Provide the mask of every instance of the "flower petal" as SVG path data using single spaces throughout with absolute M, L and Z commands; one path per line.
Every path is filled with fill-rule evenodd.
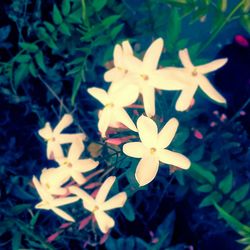
M 105 105 L 110 102 L 110 101 L 109 97 L 107 93 L 104 89 L 93 87 L 92 88 L 88 88 L 87 91 L 87 92 L 95 98 L 104 105 Z
M 54 132 L 56 134 L 60 134 L 62 131 L 63 130 L 67 127 L 73 122 L 73 118 L 71 114 L 65 114 L 59 122 L 57 126 L 55 127 Z
M 179 51 L 179 57 L 183 66 L 186 68 L 192 68 L 194 67 L 191 61 L 187 48 L 184 49 Z
M 56 140 L 59 144 L 63 144 L 72 143 L 77 140 L 78 140 L 82 141 L 86 139 L 86 135 L 83 133 L 76 133 L 74 134 L 61 134 L 57 136 Z
M 94 215 L 96 219 L 98 225 L 102 233 L 107 233 L 110 228 L 114 227 L 115 223 L 115 222 L 112 217 L 111 217 L 106 213 L 100 210 L 99 210 L 95 212 Z
M 105 137 L 106 135 L 107 127 L 108 129 L 111 120 L 112 110 L 114 110 L 108 107 L 105 107 L 102 111 L 100 115 L 99 121 L 98 124 L 98 129 L 100 132 L 102 137 Z
M 105 201 L 108 194 L 110 190 L 116 179 L 116 177 L 115 176 L 111 176 L 107 178 L 102 185 L 99 190 L 96 197 L 96 201 L 98 204 L 102 204 Z
M 69 161 L 73 163 L 80 158 L 81 155 L 84 149 L 84 146 L 82 142 L 78 140 L 77 140 L 75 141 L 71 144 L 71 145 L 69 149 L 67 160 L 68 158 L 68 162 Z
M 86 181 L 86 179 L 80 172 L 76 171 L 71 171 L 71 175 L 75 182 L 79 185 L 83 185 Z
M 128 55 L 124 57 L 124 65 L 127 70 L 134 73 L 138 73 L 139 74 L 143 72 L 144 74 L 143 63 L 140 59 L 139 59 L 131 55 Z
M 49 201 L 53 200 L 53 198 L 42 186 L 38 180 L 35 176 L 33 176 L 32 181 L 39 195 L 42 200 Z
M 127 199 L 127 195 L 126 192 L 123 192 L 119 193 L 114 196 L 102 204 L 101 207 L 102 210 L 105 211 L 117 208 L 123 207 Z
M 162 149 L 168 147 L 172 141 L 176 133 L 179 123 L 177 119 L 175 118 L 171 118 L 165 125 L 161 130 L 159 134 L 158 133 L 158 138 L 157 147 Z
M 99 164 L 99 162 L 89 158 L 90 159 L 82 159 L 77 161 L 74 165 L 74 169 L 78 171 L 83 173 L 86 172 L 90 171 L 96 168 Z
M 158 171 L 159 165 L 159 161 L 157 157 L 152 156 L 148 156 L 141 159 L 138 165 L 136 170 L 135 177 L 141 187 L 142 186 L 146 185 L 149 183 L 154 179 Z
M 51 141 L 48 141 L 47 146 L 47 158 L 51 160 L 59 159 L 63 157 L 64 157 L 63 151 L 61 145 L 59 143 Z
M 127 55 L 133 55 L 133 50 L 128 40 L 124 41 L 122 43 L 123 54 L 126 56 Z
M 157 142 L 158 130 L 157 126 L 153 120 L 143 115 L 139 117 L 137 121 L 137 125 L 139 136 L 143 145 L 147 147 L 148 148 L 155 147 L 155 146 Z
M 228 60 L 227 58 L 221 58 L 223 59 L 218 59 L 206 64 L 198 66 L 196 66 L 198 72 L 202 74 L 206 74 L 207 73 L 212 72 L 220 68 L 226 64 Z
M 59 216 L 66 220 L 71 222 L 75 222 L 74 218 L 72 217 L 61 209 L 57 208 L 52 208 L 51 210 Z
M 162 38 L 159 38 L 153 42 L 147 50 L 144 56 L 143 61 L 143 66 L 147 68 L 148 69 L 153 70 L 157 69 L 158 64 L 162 51 L 163 47 L 163 43 L 164 43 Z
M 55 207 L 67 205 L 75 202 L 79 200 L 79 197 L 68 197 L 64 198 L 61 198 L 55 199 L 51 202 L 51 206 Z
M 113 111 L 114 112 L 113 115 L 115 117 L 116 121 L 120 122 L 133 131 L 137 132 L 137 129 L 134 123 L 131 119 L 130 117 L 125 110 L 126 109 L 120 108 L 114 108 Z
M 215 89 L 205 76 L 201 75 L 199 77 L 199 86 L 206 95 L 210 98 L 219 103 L 226 103 L 226 99 Z
M 166 149 L 163 149 L 158 151 L 159 160 L 164 163 L 171 165 L 173 165 L 180 168 L 184 169 L 188 169 L 190 167 L 191 163 L 189 159 L 185 156 L 179 153 L 171 151 Z
M 121 67 L 122 69 L 123 65 L 123 61 L 122 60 L 123 56 L 123 52 L 122 47 L 118 44 L 116 45 L 115 46 L 113 54 L 114 63 L 115 67 Z
M 138 158 L 142 158 L 148 150 L 145 147 L 141 142 L 130 142 L 123 145 L 123 150 L 124 154 L 125 154 L 131 157 Z
M 92 212 L 92 211 L 94 208 L 96 204 L 95 200 L 91 197 L 88 193 L 76 186 L 71 186 L 70 188 L 69 186 L 69 191 L 73 194 L 77 195 L 79 197 L 83 200 L 84 207 L 88 210 Z
M 117 68 L 113 68 L 105 72 L 104 76 L 104 80 L 107 82 L 115 82 L 120 80 L 124 77 L 125 73 L 123 70 Z
M 53 132 L 49 122 L 46 122 L 45 126 L 43 127 L 45 128 L 40 129 L 38 132 L 38 133 L 42 138 L 46 140 L 50 139 L 53 135 Z
M 198 86 L 193 84 L 188 87 L 187 87 L 182 90 L 180 95 L 177 100 L 176 105 L 175 107 L 177 111 L 184 111 L 188 109 L 191 104 L 192 100 L 193 97 L 196 91 Z
M 149 118 L 155 115 L 155 92 L 154 87 L 150 86 L 144 86 L 142 90 L 143 101 L 145 112 Z

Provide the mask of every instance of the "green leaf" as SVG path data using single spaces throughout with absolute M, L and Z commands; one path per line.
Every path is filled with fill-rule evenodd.
M 167 33 L 167 45 L 169 42 L 170 46 L 171 46 L 175 45 L 174 44 L 177 40 L 179 36 L 181 29 L 181 18 L 178 12 L 177 8 L 171 8 L 170 11 L 171 11 L 168 19 L 166 31 Z
M 22 81 L 28 76 L 29 72 L 29 64 L 25 63 L 23 64 L 18 65 L 18 66 L 15 71 L 14 80 L 15 88 L 17 89 Z
M 240 20 L 242 25 L 247 32 L 250 33 L 250 15 L 248 14 L 244 14 L 241 18 Z
M 205 150 L 205 146 L 206 145 L 202 144 L 200 146 L 193 150 L 191 154 L 190 153 L 189 158 L 191 161 L 195 161 L 196 162 L 201 160 L 204 154 Z
M 34 216 L 32 216 L 30 223 L 31 227 L 34 227 L 38 219 L 40 212 L 41 211 L 37 211 Z
M 32 62 L 30 62 L 29 65 L 29 72 L 30 72 L 32 76 L 36 78 L 38 76 L 38 72 L 36 68 L 34 63 Z
M 31 60 L 31 56 L 28 54 L 21 54 L 23 55 L 18 55 L 20 56 L 16 57 L 15 61 L 19 63 L 27 63 Z
M 134 210 L 132 206 L 128 200 L 123 207 L 122 206 L 121 211 L 125 217 L 128 221 L 134 221 L 135 219 L 135 215 Z
M 234 201 L 228 200 L 226 200 L 222 206 L 222 207 L 226 212 L 230 213 L 234 210 L 235 206 L 236 205 Z
M 23 49 L 26 50 L 31 53 L 35 53 L 38 49 L 39 51 L 39 48 L 36 44 L 32 43 L 21 42 L 20 44 L 19 42 L 19 46 Z
M 250 246 L 250 236 L 239 240 L 237 240 L 238 243 L 245 244 L 249 244 Z
M 231 191 L 233 184 L 233 175 L 231 170 L 230 172 L 219 184 L 219 189 L 225 194 L 229 193 Z
M 228 5 L 227 0 L 219 0 L 218 4 L 217 5 L 222 12 L 225 12 L 227 8 L 227 3 Z
M 44 41 L 51 49 L 58 49 L 57 46 L 51 37 L 47 32 L 45 28 L 43 27 L 39 27 L 37 30 L 37 35 L 39 38 L 40 39 Z
M 189 129 L 185 127 L 182 128 L 178 131 L 180 132 L 177 132 L 172 143 L 173 143 L 174 146 L 179 146 L 183 144 L 188 138 L 190 134 Z
M 89 22 L 88 17 L 86 13 L 87 13 L 87 8 L 85 0 L 81 0 L 82 5 L 82 9 L 81 12 L 80 12 L 85 25 L 88 27 L 89 26 Z
M 63 0 L 62 5 L 62 13 L 65 17 L 66 16 L 70 13 L 70 0 Z
M 71 100 L 71 104 L 74 105 L 76 97 L 80 87 L 82 80 L 83 82 L 82 75 L 82 74 L 79 73 L 79 74 L 75 76 L 73 87 L 72 92 Z M 84 75 L 83 75 L 83 78 L 85 78 Z M 84 74 L 84 72 L 82 73 Z
M 250 211 L 250 199 L 245 200 L 247 201 L 242 202 L 242 206 L 248 211 Z
M 212 191 L 213 187 L 213 186 L 209 184 L 205 184 L 200 186 L 197 188 L 197 191 L 206 193 Z
M 39 51 L 35 54 L 35 60 L 38 65 L 41 69 L 42 71 L 46 73 L 47 70 L 46 67 L 44 60 L 44 56 L 42 51 L 41 50 Z
M 219 192 L 215 191 L 213 192 L 204 198 L 199 205 L 199 208 L 205 207 L 213 205 L 214 202 L 218 202 L 222 199 L 222 195 Z
M 108 28 L 118 20 L 120 20 L 118 19 L 122 16 L 118 15 L 113 15 L 111 16 L 110 16 L 106 18 L 103 20 L 102 20 L 101 24 L 106 28 Z
M 117 35 L 121 32 L 124 26 L 124 24 L 120 24 L 118 25 L 111 30 L 110 34 L 113 40 L 114 39 L 115 39 Z
M 230 197 L 237 202 L 241 201 L 242 200 L 245 198 L 249 191 L 250 185 L 248 182 L 247 184 L 246 184 L 242 186 L 232 193 Z
M 107 4 L 107 0 L 93 0 L 92 5 L 97 12 L 99 12 L 102 8 L 103 10 L 103 7 Z
M 61 24 L 63 20 L 62 16 L 59 9 L 58 8 L 56 4 L 55 3 L 53 7 L 52 16 L 53 22 L 57 25 Z
M 15 215 L 17 215 L 24 212 L 25 211 L 27 211 L 30 207 L 31 209 L 31 204 L 19 204 L 21 205 L 17 205 L 11 208 L 11 212 Z
M 216 203 L 214 203 L 214 205 L 223 219 L 227 221 L 228 224 L 238 233 L 243 236 L 250 233 L 250 227 L 247 226 L 243 224 L 239 221 L 233 217 L 229 214 Z
M 64 35 L 71 36 L 70 27 L 65 23 L 61 23 L 59 27 L 60 32 L 64 34 Z
M 12 250 L 20 250 L 21 242 L 22 233 L 19 231 L 15 230 L 14 234 L 13 232 L 12 243 Z
M 53 33 L 55 30 L 56 29 L 54 25 L 46 21 L 43 22 L 43 23 L 46 28 L 47 28 L 49 32 Z

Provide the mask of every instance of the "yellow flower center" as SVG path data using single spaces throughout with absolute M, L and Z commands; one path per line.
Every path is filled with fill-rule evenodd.
M 146 81 L 149 80 L 149 76 L 144 74 L 141 74 L 141 77 L 144 78 L 142 79 Z
M 109 103 L 105 105 L 105 108 L 110 108 L 114 107 L 114 104 L 113 103 Z
M 92 213 L 95 213 L 98 209 L 99 211 L 99 205 L 98 207 L 97 205 L 93 208 Z
M 150 154 L 152 154 L 152 155 L 156 152 L 156 148 L 150 148 Z
M 195 67 L 192 72 L 192 76 L 194 76 L 194 77 L 198 75 L 197 69 Z
M 49 190 L 50 188 L 50 187 L 49 183 L 46 183 L 45 185 Z

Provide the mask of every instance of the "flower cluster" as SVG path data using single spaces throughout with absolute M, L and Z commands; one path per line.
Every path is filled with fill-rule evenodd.
M 117 44 L 114 49 L 114 67 L 108 70 L 104 76 L 104 80 L 111 83 L 107 91 L 96 87 L 88 88 L 88 93 L 98 100 L 104 106 L 99 112 L 98 128 L 102 137 L 106 138 L 108 127 L 119 127 L 123 125 L 139 135 L 120 138 L 118 145 L 126 141 L 122 149 L 124 154 L 131 157 L 140 159 L 135 172 L 135 177 L 140 186 L 147 185 L 156 177 L 160 163 L 172 165 L 187 170 L 191 164 L 190 160 L 180 153 L 167 149 L 174 138 L 179 125 L 178 120 L 173 117 L 158 131 L 158 127 L 154 118 L 156 112 L 155 105 L 155 89 L 171 91 L 181 91 L 174 108 L 178 111 L 186 111 L 192 105 L 192 101 L 196 91 L 199 87 L 209 98 L 219 103 L 225 104 L 226 100 L 221 96 L 204 75 L 222 67 L 228 59 L 219 59 L 203 65 L 193 66 L 187 49 L 179 50 L 179 58 L 184 68 L 171 67 L 159 68 L 158 64 L 163 48 L 163 39 L 159 38 L 152 43 L 145 53 L 142 60 L 136 57 L 129 42 L 125 41 L 121 45 Z M 106 234 L 115 224 L 114 220 L 106 211 L 124 206 L 128 195 L 123 191 L 106 200 L 109 192 L 116 179 L 115 175 L 108 177 L 94 195 L 89 195 L 81 186 L 88 182 L 83 173 L 94 170 L 100 163 L 90 158 L 86 159 L 81 158 L 84 148 L 85 133 L 73 134 L 62 134 L 61 132 L 73 122 L 73 117 L 67 113 L 53 130 L 48 122 L 38 133 L 47 143 L 47 158 L 54 160 L 59 164 L 56 168 L 43 169 L 39 181 L 34 175 L 33 182 L 35 187 L 42 200 L 35 208 L 51 210 L 66 220 L 73 222 L 74 218 L 58 207 L 70 204 L 81 199 L 83 203 L 83 207 L 92 214 L 92 218 L 96 221 L 101 231 Z M 135 103 L 140 96 L 143 101 L 143 106 L 146 116 L 142 114 L 138 119 L 135 125 L 125 108 Z M 66 155 L 64 152 L 63 144 L 71 144 Z M 141 141 L 127 141 L 136 137 Z

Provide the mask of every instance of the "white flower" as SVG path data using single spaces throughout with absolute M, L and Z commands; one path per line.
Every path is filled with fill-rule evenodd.
M 185 85 L 176 103 L 176 110 L 183 111 L 187 110 L 191 103 L 193 97 L 198 88 L 198 87 L 210 98 L 219 103 L 226 104 L 226 100 L 211 84 L 205 75 L 210 72 L 214 71 L 222 67 L 227 62 L 227 58 L 219 59 L 213 61 L 204 65 L 194 66 L 191 61 L 189 55 L 188 50 L 184 49 L 179 51 L 179 57 L 181 61 L 184 68 L 177 68 L 171 67 L 167 69 L 171 79 L 173 79 Z
M 105 81 L 110 82 L 115 82 L 120 80 L 124 78 L 124 77 L 128 72 L 124 59 L 127 55 L 133 55 L 133 51 L 129 42 L 128 41 L 124 41 L 122 44 L 122 46 L 118 44 L 115 46 L 113 54 L 114 66 L 115 67 L 107 71 L 104 75 L 104 77 Z
M 68 214 L 61 209 L 57 208 L 60 206 L 62 206 L 70 204 L 79 200 L 79 197 L 75 197 L 59 198 L 57 199 L 52 196 L 39 182 L 35 176 L 33 176 L 33 182 L 36 189 L 42 201 L 35 206 L 35 208 L 40 209 L 51 210 L 59 216 L 68 221 L 74 222 L 75 220 Z
M 117 194 L 111 198 L 106 201 L 105 201 L 112 186 L 115 181 L 116 177 L 114 176 L 109 176 L 111 177 L 107 178 L 100 188 L 95 199 L 87 193 L 78 187 L 72 186 L 68 189 L 74 194 L 75 194 L 80 197 L 83 201 L 83 205 L 88 211 L 92 212 L 95 218 L 100 229 L 103 233 L 107 233 L 110 228 L 114 227 L 115 223 L 115 222 L 112 217 L 111 217 L 106 213 L 104 212 L 106 211 L 117 208 L 123 207 L 127 199 L 127 195 L 125 192 L 121 192 Z
M 107 92 L 103 89 L 94 87 L 87 90 L 92 96 L 101 102 L 105 106 L 101 113 L 98 124 L 98 128 L 101 133 L 102 137 L 105 137 L 106 132 L 111 123 L 114 123 L 115 121 L 120 122 L 133 131 L 137 131 L 136 127 L 124 108 L 125 107 L 135 102 L 138 95 L 137 89 L 134 85 L 130 85 L 125 89 L 113 91 L 111 90 Z
M 61 186 L 64 184 L 68 181 L 69 177 L 67 173 L 66 172 L 61 170 L 61 168 L 48 168 L 50 169 L 44 168 L 40 177 L 40 180 L 41 186 L 51 194 L 56 195 L 63 195 L 67 193 L 67 189 Z
M 80 185 L 84 184 L 86 180 L 82 174 L 83 173 L 87 172 L 92 170 L 98 166 L 99 162 L 89 158 L 87 159 L 79 159 L 84 149 L 83 145 L 80 141 L 76 141 L 71 144 L 67 157 L 60 158 L 56 159 L 56 160 L 60 166 L 59 168 L 63 175 L 68 175 L 68 178 L 72 177 L 76 182 Z
M 50 159 L 54 159 L 58 158 L 63 157 L 63 151 L 61 145 L 62 144 L 71 143 L 76 140 L 83 140 L 87 137 L 84 133 L 74 134 L 61 134 L 61 132 L 73 122 L 73 117 L 69 114 L 65 114 L 59 122 L 57 126 L 52 130 L 51 126 L 49 122 L 46 123 L 44 128 L 40 129 L 38 132 L 41 137 L 46 141 L 47 141 L 47 158 Z
M 159 38 L 154 41 L 146 51 L 142 61 L 132 55 L 128 55 L 124 56 L 124 61 L 127 69 L 129 73 L 133 73 L 133 75 L 123 80 L 122 84 L 124 85 L 133 83 L 137 86 L 140 93 L 142 94 L 145 112 L 146 112 L 147 116 L 151 117 L 155 115 L 155 88 L 169 90 L 178 90 L 183 88 L 182 84 L 172 79 L 169 82 L 168 77 L 168 72 L 165 71 L 165 69 L 157 69 L 159 60 L 162 52 L 163 46 L 163 38 Z
M 146 185 L 152 181 L 155 177 L 158 171 L 159 166 L 159 162 L 173 165 L 187 170 L 190 166 L 190 160 L 182 154 L 165 149 L 165 148 L 169 146 L 174 137 L 178 127 L 178 120 L 175 118 L 170 119 L 158 134 L 158 130 L 157 126 L 153 120 L 149 118 L 142 115 L 138 118 L 137 122 L 137 126 L 139 135 L 141 142 L 134 142 L 126 143 L 123 147 L 123 151 L 126 155 L 137 158 L 141 158 L 136 170 L 135 176 L 140 186 Z

